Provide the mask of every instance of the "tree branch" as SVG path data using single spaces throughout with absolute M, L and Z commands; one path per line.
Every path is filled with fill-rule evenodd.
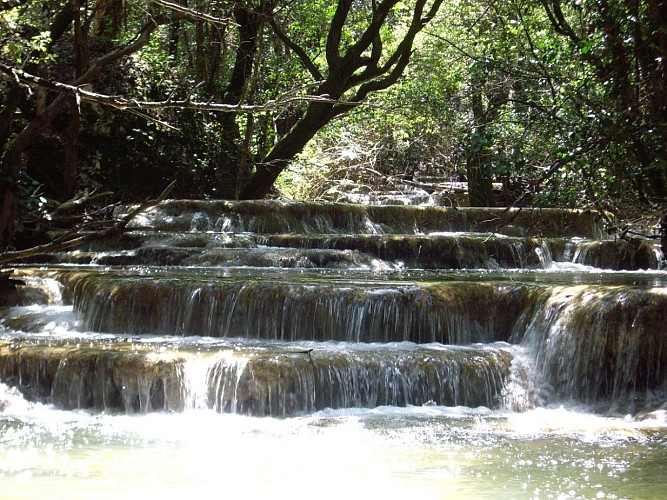
M 407 53 L 411 52 L 415 37 L 435 16 L 444 0 L 435 0 L 426 15 L 421 17 L 427 0 L 418 0 L 416 4 L 412 21 L 408 31 L 394 53 L 385 64 L 383 72 L 386 72 L 392 66 L 397 63 L 398 59 L 402 57 Z
M 307 54 L 305 50 L 292 41 L 284 31 L 277 23 L 275 19 L 271 19 L 270 23 L 275 33 L 281 41 L 297 55 L 306 69 L 307 69 L 316 81 L 320 81 L 324 79 L 323 75 Z
M 435 0 L 427 14 L 423 15 L 426 0 L 418 0 L 408 31 L 396 49 L 382 66 L 370 65 L 364 71 L 352 78 L 351 85 L 357 85 L 364 82 L 368 82 L 359 89 L 353 101 L 360 102 L 371 92 L 385 89 L 394 84 L 403 73 L 409 62 L 415 37 L 435 15 L 444 0 Z M 368 81 L 383 75 L 385 76 L 374 81 Z
M 249 105 L 240 105 L 211 102 L 201 102 L 193 101 L 188 98 L 181 100 L 168 99 L 163 101 L 141 101 L 114 95 L 108 95 L 94 92 L 83 86 L 77 86 L 42 78 L 4 64 L 0 63 L 0 71 L 10 76 L 18 83 L 28 86 L 36 86 L 69 95 L 73 95 L 79 100 L 94 102 L 123 111 L 132 110 L 189 109 L 200 111 L 209 111 L 233 113 L 250 113 L 265 112 L 297 102 L 338 102 L 326 96 L 307 95 L 297 96 L 287 94 L 275 100 L 270 100 L 263 104 Z
M 566 36 L 576 43 L 581 42 L 581 38 L 575 34 L 565 18 L 560 4 L 560 0 L 540 0 L 551 23 L 555 31 L 562 35 Z
M 352 0 L 338 0 L 337 8 L 332 19 L 329 31 L 327 36 L 326 49 L 326 58 L 330 69 L 338 66 L 340 59 L 340 45 L 342 33 L 352 2 Z
M 42 254 L 60 251 L 75 247 L 87 242 L 107 238 L 113 238 L 125 232 L 128 224 L 142 212 L 156 205 L 167 198 L 175 186 L 175 181 L 172 181 L 157 198 L 150 200 L 146 200 L 133 209 L 120 220 L 108 228 L 91 232 L 81 235 L 82 232 L 87 231 L 94 227 L 99 227 L 100 221 L 95 221 L 79 224 L 60 237 L 46 244 L 37 246 L 23 250 L 11 251 L 0 253 L 0 264 L 19 260 Z
M 179 13 L 154 16 L 141 28 L 134 40 L 102 56 L 93 62 L 88 70 L 80 77 L 74 81 L 75 86 L 93 82 L 101 73 L 105 67 L 121 59 L 138 51 L 149 43 L 152 33 L 163 25 L 185 19 L 186 15 Z
M 357 65 L 363 53 L 377 40 L 382 26 L 386 19 L 392 7 L 399 2 L 397 0 L 383 0 L 379 6 L 374 4 L 371 21 L 369 25 L 356 43 L 349 47 L 344 57 L 343 65 Z M 427 0 L 419 0 L 419 3 L 425 2 Z
M 222 25 L 224 26 L 236 24 L 231 18 L 220 18 L 207 13 L 196 10 L 177 3 L 166 1 L 168 0 L 152 0 L 154 3 L 183 15 L 190 20 L 198 20 L 217 25 Z

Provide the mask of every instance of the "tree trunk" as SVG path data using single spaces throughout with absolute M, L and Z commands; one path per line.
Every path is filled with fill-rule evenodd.
M 469 152 L 466 160 L 466 168 L 468 183 L 468 194 L 470 206 L 481 207 L 492 207 L 496 205 L 492 187 L 492 177 L 490 169 L 488 152 L 483 151 L 473 151 Z
M 334 107 L 330 104 L 311 103 L 305 115 L 274 147 L 264 161 L 256 166 L 256 170 L 251 180 L 245 187 L 241 193 L 241 199 L 260 199 L 269 194 L 276 179 L 294 157 L 301 152 L 306 145 L 326 123 L 330 122 Z
M 13 234 L 14 228 L 14 220 L 16 216 L 19 196 L 19 190 L 18 183 L 12 180 L 0 181 L 0 189 L 3 195 L 2 200 L 2 204 L 0 207 L 0 252 L 5 250 Z
M 63 141 L 64 154 L 63 163 L 63 199 L 69 199 L 74 195 L 76 184 L 78 165 L 78 155 L 80 127 L 80 116 L 76 103 L 72 97 L 69 107 L 69 111 L 67 119 L 67 125 L 61 134 Z
M 236 121 L 236 114 L 230 113 L 223 113 L 218 121 L 221 129 L 220 136 L 219 150 L 215 162 L 213 177 L 215 185 L 211 187 L 215 198 L 226 199 L 238 199 L 242 183 L 245 177 L 245 172 L 240 172 L 242 165 L 241 137 L 238 125 Z
M 470 206 L 495 206 L 495 201 L 492 190 L 492 175 L 490 162 L 491 158 L 487 143 L 486 126 L 494 117 L 493 110 L 484 109 L 482 97 L 482 90 L 478 87 L 474 87 L 472 93 L 471 100 L 475 130 L 472 134 L 468 149 L 466 161 L 466 169 L 468 184 L 468 194 Z
M 223 99 L 224 104 L 238 104 L 242 101 L 249 80 L 252 74 L 255 58 L 259 45 L 259 38 L 262 28 L 275 4 L 274 0 L 262 0 L 260 4 L 256 10 L 250 10 L 240 2 L 237 2 L 234 12 L 234 17 L 238 27 L 239 35 L 239 43 L 236 51 L 235 62 Z M 237 115 L 233 113 L 223 113 L 220 118 L 221 133 L 219 154 L 215 161 L 216 197 L 227 199 L 236 199 L 240 197 L 242 187 L 250 174 L 248 162 L 243 160 L 249 158 L 249 152 L 243 150 L 244 146 L 237 121 Z
M 4 149 L 4 147 L 8 140 L 11 134 L 11 126 L 14 115 L 17 110 L 25 91 L 17 84 L 13 84 L 4 97 L 0 114 L 0 148 Z
M 663 261 L 667 261 L 667 212 L 662 217 L 659 223 L 660 225 L 661 248 L 663 255 Z

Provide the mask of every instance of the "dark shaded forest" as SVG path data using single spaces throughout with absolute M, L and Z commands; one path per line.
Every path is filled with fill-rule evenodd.
M 453 182 L 466 184 L 470 206 L 556 206 L 601 210 L 613 231 L 634 224 L 657 232 L 667 201 L 667 2 L 660 0 L 613 2 L 605 0 L 330 0 L 77 0 L 57 1 L 3 0 L 0 4 L 0 211 L 0 249 L 20 248 L 48 239 L 47 230 L 62 227 L 92 228 L 108 216 L 115 203 L 157 198 L 169 185 L 171 198 L 255 199 L 269 196 L 297 200 L 346 200 L 349 194 L 412 188 L 436 191 Z

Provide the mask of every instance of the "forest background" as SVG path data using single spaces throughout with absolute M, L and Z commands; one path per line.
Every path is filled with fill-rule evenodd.
M 346 200 L 351 195 L 417 187 L 436 192 L 452 181 L 467 182 L 471 206 L 520 205 L 592 208 L 606 212 L 611 227 L 639 221 L 651 228 L 666 211 L 667 190 L 667 1 L 661 0 L 221 0 L 1 0 L 0 5 L 0 251 L 36 243 L 35 233 L 73 222 L 89 225 L 107 215 L 112 204 L 158 197 L 169 184 L 172 197 L 241 199 L 271 196 L 295 200 Z

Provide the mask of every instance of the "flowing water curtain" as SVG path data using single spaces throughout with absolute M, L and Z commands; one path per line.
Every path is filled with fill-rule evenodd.
M 591 286 L 560 287 L 543 296 L 544 304 L 533 316 L 527 327 L 524 342 L 534 358 L 538 372 L 553 389 L 558 397 L 570 398 L 589 404 L 616 407 L 632 411 L 664 393 L 666 388 L 663 370 L 667 352 L 661 339 L 661 319 L 666 303 L 666 296 L 662 290 L 636 290 L 619 287 L 606 288 Z

